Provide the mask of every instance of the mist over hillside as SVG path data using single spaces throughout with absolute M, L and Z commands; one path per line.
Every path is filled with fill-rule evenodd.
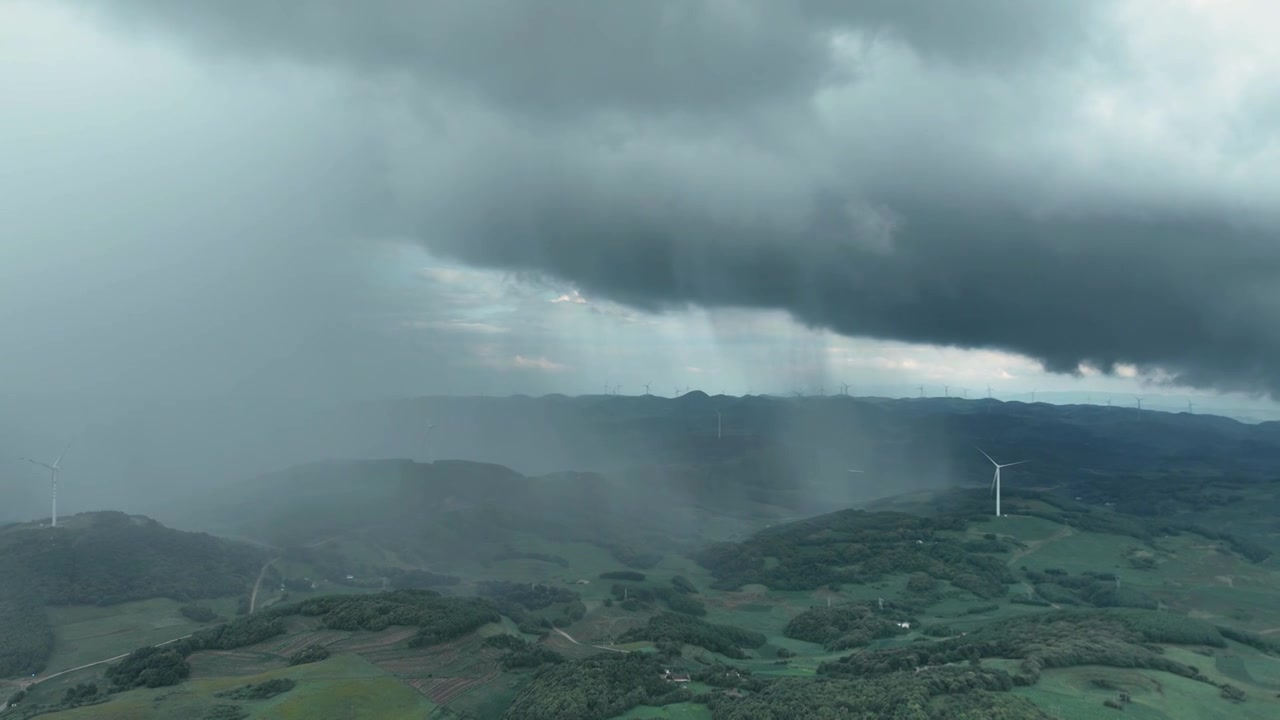
M 675 399 L 646 396 L 444 397 L 373 403 L 175 402 L 115 412 L 82 404 L 45 405 L 16 420 L 10 411 L 0 439 L 0 455 L 6 458 L 0 480 L 7 502 L 0 506 L 0 522 L 48 517 L 48 472 L 11 458 L 55 456 L 67 440 L 75 441 L 64 463 L 60 501 L 66 512 L 105 508 L 168 517 L 189 494 L 232 486 L 300 464 L 328 460 L 466 460 L 498 464 L 529 477 L 561 472 L 593 472 L 642 485 L 690 488 L 681 500 L 715 490 L 717 503 L 753 502 L 752 488 L 771 487 L 769 503 L 784 497 L 786 510 L 798 514 L 822 512 L 914 490 L 986 482 L 989 472 L 976 444 L 1002 461 L 1033 460 L 1019 471 L 1020 482 L 1050 484 L 1092 472 L 1141 474 L 1176 467 L 1179 473 L 1271 475 L 1280 456 L 1280 422 L 1249 425 L 1216 416 L 1082 405 L 1068 406 L 987 400 L 820 397 L 797 398 L 708 396 L 696 391 Z

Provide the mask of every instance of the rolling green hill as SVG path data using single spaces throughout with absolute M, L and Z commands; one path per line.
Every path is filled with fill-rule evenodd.
M 152 598 L 169 598 L 181 602 L 247 593 L 267 555 L 258 547 L 201 534 L 169 529 L 148 518 L 113 512 L 94 512 L 68 517 L 56 528 L 16 524 L 0 529 L 0 652 L 0 677 L 41 670 L 51 651 L 55 637 L 45 609 L 54 606 L 89 605 L 106 606 Z

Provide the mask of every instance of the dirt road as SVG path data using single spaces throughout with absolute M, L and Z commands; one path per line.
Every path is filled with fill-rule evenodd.
M 282 558 L 276 557 L 269 561 L 263 565 L 258 576 L 251 594 L 249 612 L 252 613 L 256 609 L 257 599 L 263 578 L 267 569 L 276 562 Z
M 1015 553 L 1008 559 L 1008 564 L 1011 565 L 1032 553 L 1038 550 L 1048 543 L 1054 542 L 1074 534 L 1074 531 L 1068 526 L 1064 526 L 1051 536 L 1043 540 L 1027 542 L 1027 547 Z
M 583 645 L 562 629 L 556 627 L 552 629 L 560 635 L 572 643 L 578 645 Z M 599 645 L 590 645 L 590 647 L 607 651 L 626 654 L 630 651 Z
M 19 690 L 24 690 L 34 685 L 68 674 L 106 663 L 115 662 L 126 657 L 131 653 L 126 653 L 117 656 L 97 661 L 36 678 L 25 678 L 12 681 Z M 159 643 L 154 647 L 161 647 L 191 637 L 191 633 L 181 637 Z M 7 708 L 8 697 L 6 696 L 0 704 L 0 713 Z

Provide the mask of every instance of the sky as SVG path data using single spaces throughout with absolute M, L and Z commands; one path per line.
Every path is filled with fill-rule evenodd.
M 0 396 L 387 398 L 434 394 L 712 392 L 954 395 L 1135 404 L 1138 394 L 1171 409 L 1249 408 L 1265 415 L 1280 384 L 1280 123 L 1280 48 L 1269 36 L 1280 8 L 1265 0 L 1083 0 L 1072 3 L 723 0 L 647 3 L 345 0 L 179 3 L 162 0 L 0 0 L 0 223 Z

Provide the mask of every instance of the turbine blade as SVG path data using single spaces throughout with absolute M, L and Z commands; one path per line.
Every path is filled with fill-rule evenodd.
M 52 470 L 57 469 L 52 466 L 46 463 L 32 459 L 28 458 L 20 458 L 20 459 L 39 466 Z
M 990 461 L 999 468 L 999 465 L 991 456 L 986 453 L 982 449 L 975 446 L 976 449 L 981 453 Z
M 1000 466 L 1001 468 L 1014 466 L 1030 462 L 1028 459 L 1023 461 L 1019 461 L 1014 463 L 1005 464 Z
M 59 466 L 63 458 L 72 446 L 73 441 L 69 441 L 55 461 L 54 466 Z
M 998 473 L 999 468 L 997 468 L 996 474 L 993 475 L 993 479 L 990 490 L 992 495 L 994 495 L 996 487 L 996 483 L 999 476 Z
M 852 473 L 858 473 L 860 474 L 866 472 L 862 470 L 851 469 L 847 469 L 847 472 Z

